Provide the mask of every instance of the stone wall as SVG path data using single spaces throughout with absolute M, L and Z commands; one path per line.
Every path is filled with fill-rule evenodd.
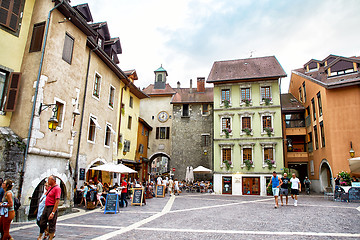
M 4 180 L 9 179 L 14 181 L 13 191 L 16 197 L 18 194 L 20 179 L 20 175 L 22 170 L 25 147 L 25 144 L 21 140 L 10 128 L 4 127 L 0 127 L 0 177 Z
M 201 166 L 212 169 L 213 155 L 212 151 L 213 139 L 213 117 L 212 106 L 208 108 L 210 113 L 206 116 L 202 116 L 202 104 L 189 104 L 189 117 L 182 117 L 182 104 L 173 104 L 172 141 L 172 151 L 170 164 L 170 168 L 174 168 L 176 169 L 174 177 L 180 180 L 185 180 L 186 168 L 191 165 L 194 168 Z M 210 142 L 207 146 L 203 146 L 202 141 L 202 134 L 209 134 L 209 138 Z M 198 178 L 207 179 L 212 179 L 212 174 L 203 175 L 199 174 Z M 207 151 L 205 156 L 203 151 Z

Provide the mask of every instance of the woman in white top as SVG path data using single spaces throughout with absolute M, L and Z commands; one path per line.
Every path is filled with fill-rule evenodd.
M 174 193 L 175 195 L 175 191 L 179 196 L 179 183 L 177 179 L 175 179 L 174 184 Z

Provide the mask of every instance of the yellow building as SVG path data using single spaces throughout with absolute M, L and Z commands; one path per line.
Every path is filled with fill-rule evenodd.
M 10 121 L 12 114 L 16 107 L 18 92 L 21 82 L 21 66 L 24 53 L 25 47 L 29 32 L 29 28 L 32 14 L 35 0 L 20 1 L 10 0 L 8 7 L 2 5 L 0 7 L 2 14 L 5 13 L 6 18 L 0 18 L 0 99 L 0 127 L 7 127 L 10 125 Z

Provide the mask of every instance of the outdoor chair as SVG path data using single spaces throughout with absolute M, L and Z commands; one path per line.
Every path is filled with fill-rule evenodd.
M 330 200 L 334 200 L 334 195 L 333 188 L 331 187 L 326 187 L 324 193 L 324 199 Z

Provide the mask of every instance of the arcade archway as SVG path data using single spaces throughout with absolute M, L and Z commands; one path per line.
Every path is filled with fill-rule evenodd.
M 328 187 L 332 187 L 332 173 L 331 168 L 327 160 L 323 159 L 320 165 L 320 170 L 319 177 L 321 186 L 321 190 L 323 191 Z

